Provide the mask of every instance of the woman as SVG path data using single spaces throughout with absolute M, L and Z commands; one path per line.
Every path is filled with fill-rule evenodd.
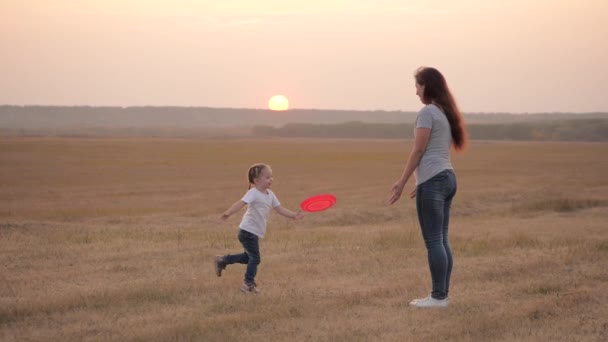
M 405 186 L 411 176 L 415 171 L 416 187 L 410 194 L 411 199 L 415 197 L 418 217 L 427 251 L 432 283 L 432 292 L 427 298 L 411 300 L 410 305 L 417 307 L 447 307 L 449 303 L 448 297 L 452 264 L 452 254 L 448 238 L 448 227 L 451 203 L 457 188 L 455 175 L 450 160 L 450 147 L 452 143 L 456 150 L 462 151 L 466 144 L 466 133 L 462 116 L 442 74 L 434 68 L 420 67 L 415 74 L 416 92 L 424 106 L 418 113 L 415 127 L 415 142 L 401 177 L 393 186 L 389 203 L 393 204 L 399 199 Z

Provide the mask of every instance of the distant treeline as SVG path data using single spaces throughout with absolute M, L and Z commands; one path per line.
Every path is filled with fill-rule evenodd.
M 608 141 L 608 119 L 580 119 L 578 120 L 565 120 L 550 122 L 543 122 L 500 124 L 471 124 L 467 126 L 470 139 L 492 140 L 561 141 Z M 414 138 L 414 123 L 396 124 L 351 122 L 336 124 L 313 124 L 299 123 L 287 124 L 278 128 L 270 126 L 254 126 L 253 135 L 261 137 L 299 137 L 332 138 Z
M 399 111 L 366 111 L 299 109 L 278 112 L 262 109 L 217 108 L 203 107 L 123 107 L 53 106 L 22 106 L 0 105 L 0 136 L 118 136 L 199 137 L 203 138 L 251 136 L 286 137 L 369 138 L 412 138 L 416 113 Z M 498 140 L 608 141 L 608 113 L 554 113 L 520 114 L 497 113 L 473 114 L 464 115 L 471 138 Z
M 417 112 L 377 110 L 373 111 L 297 109 L 279 112 L 262 109 L 214 108 L 206 107 L 100 107 L 78 106 L 22 106 L 0 105 L 0 128 L 16 130 L 93 128 L 120 128 L 145 129 L 162 127 L 176 129 L 185 128 L 189 129 L 263 125 L 279 126 L 294 122 L 314 124 L 339 124 L 345 122 L 355 122 L 397 124 L 414 123 Z M 491 113 L 465 113 L 465 121 L 470 124 L 495 124 L 523 122 L 548 122 L 560 120 L 589 119 L 608 119 L 608 113 L 547 113 L 525 114 Z

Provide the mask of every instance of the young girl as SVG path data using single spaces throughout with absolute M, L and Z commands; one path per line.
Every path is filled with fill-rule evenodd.
M 227 265 L 236 263 L 247 264 L 244 282 L 241 291 L 245 293 L 259 293 L 254 280 L 260 263 L 259 239 L 264 237 L 266 230 L 268 216 L 271 208 L 287 218 L 300 219 L 304 216 L 301 211 L 294 212 L 282 207 L 278 199 L 271 190 L 273 179 L 271 167 L 265 164 L 255 164 L 248 170 L 249 189 L 242 199 L 238 201 L 222 214 L 222 219 L 226 220 L 229 216 L 240 210 L 243 206 L 249 205 L 241 221 L 238 238 L 244 249 L 244 253 L 231 255 L 216 256 L 214 262 L 216 274 L 219 278 Z

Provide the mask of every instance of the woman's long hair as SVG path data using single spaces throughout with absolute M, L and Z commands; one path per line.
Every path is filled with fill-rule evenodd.
M 443 76 L 437 69 L 429 67 L 420 67 L 415 74 L 415 79 L 418 84 L 424 86 L 423 103 L 428 104 L 434 103 L 439 106 L 445 114 L 449 122 L 451 130 L 453 143 L 456 150 L 464 150 L 467 142 L 467 135 L 462 114 L 458 108 L 454 98 L 451 93 Z

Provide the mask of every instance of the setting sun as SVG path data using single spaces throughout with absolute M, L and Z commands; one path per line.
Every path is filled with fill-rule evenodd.
M 269 109 L 276 111 L 280 111 L 287 110 L 289 106 L 288 100 L 285 96 L 281 95 L 274 95 L 269 99 L 268 104 Z

